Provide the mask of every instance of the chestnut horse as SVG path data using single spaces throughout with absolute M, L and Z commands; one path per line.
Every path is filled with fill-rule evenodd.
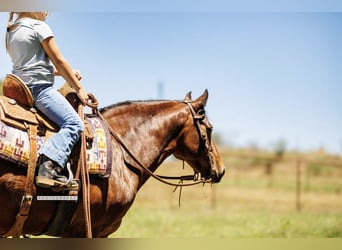
M 155 171 L 168 156 L 173 155 L 177 158 L 185 161 L 206 181 L 214 183 L 219 182 L 224 173 L 225 169 L 211 135 L 212 129 L 204 110 L 209 93 L 205 91 L 198 99 L 191 100 L 190 92 L 183 101 L 163 100 L 124 102 L 104 108 L 99 112 L 111 129 L 112 143 L 112 164 L 111 173 L 108 178 L 102 178 L 90 176 L 90 195 L 91 227 L 93 237 L 107 237 L 118 229 L 124 216 L 133 203 L 137 192 L 148 179 L 150 175 L 143 169 L 142 165 L 146 166 L 151 172 Z M 8 161 L 0 159 L 0 235 L 5 235 L 14 223 L 19 207 L 26 181 L 26 168 L 18 166 Z M 57 207 L 60 201 L 48 200 L 38 200 L 34 198 L 31 207 L 29 215 L 23 227 L 22 234 L 39 235 L 46 234 L 53 218 Z M 58 237 L 86 237 L 86 231 L 82 199 L 78 199 L 75 210 L 65 229 Z M 54 195 L 53 191 L 33 186 L 33 197 L 40 195 Z M 63 223 L 63 217 L 59 221 Z

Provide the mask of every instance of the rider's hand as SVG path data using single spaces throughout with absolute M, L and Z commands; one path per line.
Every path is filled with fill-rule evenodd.
M 80 81 L 82 78 L 82 76 L 79 70 L 73 70 L 75 77 Z
M 89 98 L 87 93 L 85 92 L 83 88 L 82 88 L 77 91 L 77 95 L 80 99 L 83 104 L 85 105 L 88 101 Z

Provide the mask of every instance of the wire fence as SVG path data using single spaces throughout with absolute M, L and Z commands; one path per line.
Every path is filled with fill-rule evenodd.
M 327 155 L 323 154 L 313 154 L 313 155 L 296 152 L 284 154 L 279 154 L 271 152 L 240 152 L 227 150 L 222 153 L 222 157 L 228 169 L 231 170 L 232 178 L 234 178 L 234 185 L 244 185 L 240 183 L 248 183 L 251 187 L 275 188 L 286 188 L 294 193 L 294 198 L 295 207 L 298 212 L 302 211 L 303 199 L 303 193 L 313 193 L 330 192 L 336 194 L 341 194 L 342 190 L 342 158 L 338 156 Z

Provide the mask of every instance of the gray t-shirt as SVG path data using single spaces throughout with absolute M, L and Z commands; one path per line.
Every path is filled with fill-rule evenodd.
M 54 84 L 54 68 L 50 60 L 44 50 L 41 43 L 46 39 L 54 36 L 49 26 L 45 22 L 29 18 L 21 18 L 15 22 L 15 26 L 14 30 L 10 31 L 8 35 L 8 52 L 11 58 L 13 65 L 12 73 L 20 77 L 27 85 L 38 84 Z

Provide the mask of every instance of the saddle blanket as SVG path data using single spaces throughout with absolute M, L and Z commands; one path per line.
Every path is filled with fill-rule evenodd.
M 87 117 L 87 120 L 90 125 L 93 135 L 94 135 L 92 141 L 87 141 L 86 154 L 87 166 L 90 174 L 96 174 L 105 177 L 109 175 L 111 171 L 112 154 L 111 149 L 111 140 L 106 126 L 100 118 L 96 117 Z M 17 163 L 18 165 L 27 166 L 29 158 L 30 146 L 29 140 L 27 132 L 11 127 L 0 121 L 0 157 Z M 41 145 L 54 134 L 48 132 L 46 136 L 37 136 L 37 151 L 41 146 Z

